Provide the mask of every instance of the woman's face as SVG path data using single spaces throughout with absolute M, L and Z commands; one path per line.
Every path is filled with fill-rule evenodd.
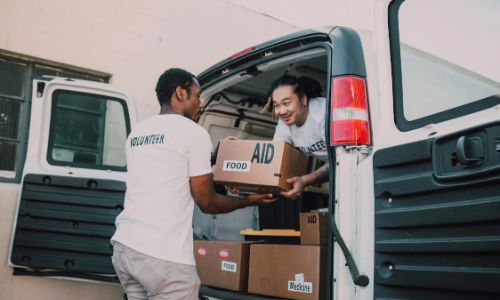
M 288 86 L 281 86 L 274 90 L 272 94 L 272 98 L 274 106 L 274 113 L 284 122 L 288 125 L 294 125 L 300 126 L 306 121 L 307 117 L 307 99 L 308 98 L 304 97 L 300 100 L 298 96 L 294 91 L 292 86 L 286 85 Z

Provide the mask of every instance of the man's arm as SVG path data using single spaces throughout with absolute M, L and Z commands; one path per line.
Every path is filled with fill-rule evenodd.
M 287 183 L 292 184 L 292 189 L 288 191 L 280 193 L 281 195 L 287 198 L 292 199 L 297 199 L 302 195 L 304 188 L 310 185 L 318 183 L 322 183 L 328 181 L 329 177 L 329 165 L 327 162 L 326 164 L 314 171 L 308 174 L 302 176 L 298 176 L 287 179 Z
M 275 201 L 272 194 L 255 194 L 249 195 L 243 198 L 224 196 L 216 193 L 213 187 L 213 174 L 207 174 L 198 176 L 190 177 L 190 184 L 192 196 L 197 204 L 203 212 L 212 214 L 225 213 L 254 204 L 270 203 Z
M 329 164 L 328 162 L 316 170 L 308 174 L 301 176 L 304 180 L 306 182 L 306 186 L 308 186 L 314 184 L 322 183 L 328 181 L 329 177 Z

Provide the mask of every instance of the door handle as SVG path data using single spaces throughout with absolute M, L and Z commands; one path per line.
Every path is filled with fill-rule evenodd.
M 480 137 L 474 137 L 466 138 L 465 136 L 461 136 L 457 141 L 456 152 L 458 160 L 463 167 L 467 167 L 475 165 L 480 163 L 484 158 L 482 141 Z

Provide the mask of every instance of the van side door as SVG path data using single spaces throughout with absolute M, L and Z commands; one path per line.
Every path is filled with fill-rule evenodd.
M 111 258 L 112 250 L 109 240 L 114 231 L 115 216 L 123 209 L 126 166 L 124 147 L 127 136 L 136 120 L 135 108 L 130 97 L 107 84 L 60 78 L 45 78 L 33 81 L 32 107 L 29 134 L 29 140 L 15 227 L 12 237 L 9 261 L 16 275 L 34 275 L 68 277 L 110 281 L 115 281 Z

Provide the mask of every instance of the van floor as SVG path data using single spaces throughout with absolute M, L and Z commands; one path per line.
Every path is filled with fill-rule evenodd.
M 209 287 L 202 285 L 200 288 L 200 300 L 209 299 L 208 297 L 213 298 L 227 300 L 273 300 L 282 299 L 284 298 L 279 298 L 263 296 L 259 295 L 250 294 L 243 292 L 239 292 L 231 291 L 223 289 L 220 289 Z

